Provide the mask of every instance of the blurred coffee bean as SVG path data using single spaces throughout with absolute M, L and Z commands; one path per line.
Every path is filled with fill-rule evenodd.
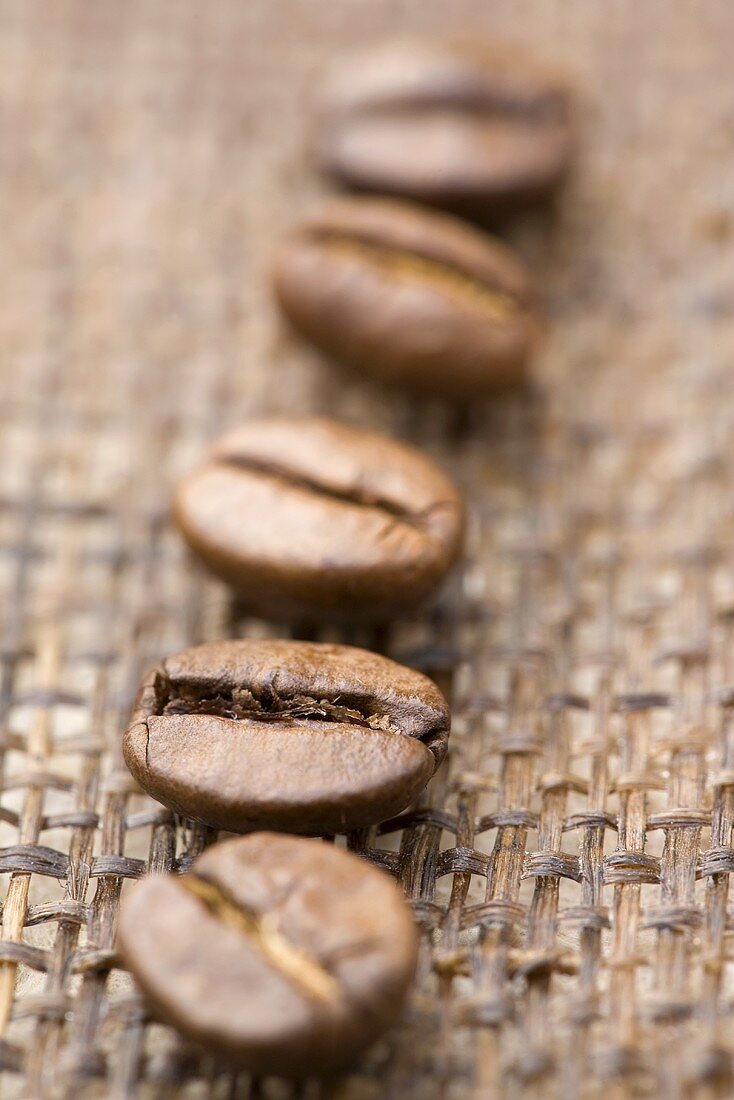
M 237 590 L 250 611 L 266 617 L 287 618 L 386 620 L 419 603 L 439 585 L 460 552 L 463 536 L 463 504 L 454 486 L 431 460 L 407 444 L 325 418 L 290 418 L 255 419 L 223 437 L 206 461 L 183 481 L 175 496 L 174 513 L 185 539 L 209 568 Z
M 185 876 L 152 876 L 136 884 L 121 908 L 119 935 L 120 952 L 157 1015 L 202 1048 L 249 1072 L 299 1078 L 329 1072 L 348 1064 L 395 1021 L 400 1012 L 416 966 L 417 936 L 410 912 L 395 884 L 381 871 L 342 849 L 312 841 L 263 833 L 216 844 L 197 858 Z
M 527 273 L 509 249 L 486 234 L 451 217 L 392 200 L 355 198 L 339 200 L 295 228 L 285 240 L 274 264 L 274 286 L 280 305 L 295 328 L 329 356 L 379 381 L 425 396 L 463 403 L 522 384 L 539 322 Z
M 480 210 L 537 199 L 549 193 L 565 175 L 571 157 L 572 139 L 569 96 L 564 82 L 521 55 L 479 44 L 407 43 L 392 45 L 354 59 L 333 74 L 321 96 L 317 152 L 324 167 L 347 186 L 442 205 Z

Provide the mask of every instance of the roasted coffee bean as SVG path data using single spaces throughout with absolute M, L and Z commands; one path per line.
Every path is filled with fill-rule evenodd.
M 572 131 L 570 101 L 565 82 L 517 54 L 480 45 L 395 44 L 351 61 L 328 81 L 322 97 L 317 152 L 325 168 L 348 186 L 477 212 L 543 197 L 563 178 L 572 155 Z
M 331 844 L 263 833 L 219 843 L 196 858 L 188 875 L 152 876 L 135 885 L 121 909 L 119 935 L 120 952 L 158 1017 L 174 1026 L 199 1046 L 250 1072 L 296 1077 L 322 1074 L 347 1065 L 397 1019 L 415 970 L 418 940 L 411 914 L 398 889 L 385 873 Z
M 175 516 L 186 540 L 204 562 L 238 591 L 250 611 L 270 618 L 388 619 L 423 600 L 438 586 L 462 548 L 463 506 L 454 487 L 434 463 L 413 448 L 376 434 L 328 420 L 286 418 L 251 421 L 216 444 L 208 460 L 181 484 L 174 503 Z
M 526 272 L 508 249 L 487 235 L 452 218 L 395 201 L 358 198 L 336 201 L 323 212 L 300 225 L 287 237 L 275 262 L 274 285 L 279 302 L 292 324 L 327 355 L 374 378 L 419 394 L 462 403 L 522 383 L 538 320 Z
M 405 809 L 423 789 L 445 754 L 450 723 L 447 704 L 436 685 L 423 675 L 376 654 L 348 646 L 286 641 L 241 640 L 201 644 L 166 659 L 144 681 L 122 746 L 126 762 L 137 782 L 152 796 L 184 817 L 238 833 L 263 827 L 310 835 L 342 832 L 380 822 Z

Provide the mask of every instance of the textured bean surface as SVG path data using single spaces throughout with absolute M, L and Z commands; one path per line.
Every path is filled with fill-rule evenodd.
M 452 483 L 430 459 L 406 444 L 338 422 L 313 418 L 269 418 L 249 422 L 216 443 L 208 460 L 183 481 L 176 494 L 174 511 L 183 535 L 206 564 L 236 589 L 248 608 L 260 614 L 282 618 L 292 615 L 320 618 L 390 619 L 435 591 L 462 549 L 464 506 Z
M 325 167 L 344 183 L 354 187 L 438 203 L 480 209 L 536 198 L 552 189 L 564 175 L 571 157 L 572 139 L 569 96 L 562 80 L 520 54 L 480 41 L 472 43 L 424 42 L 393 43 L 341 64 L 323 89 L 318 152 Z
M 459 403 L 520 384 L 523 380 L 538 323 L 530 283 L 519 261 L 500 242 L 454 218 L 395 201 L 357 198 L 335 201 L 322 212 L 296 227 L 283 243 L 275 263 L 274 286 L 284 312 L 295 327 L 333 359 L 389 385 Z
M 353 647 L 293 642 L 243 640 L 202 645 L 169 658 L 144 681 L 123 745 L 126 762 L 141 786 L 161 802 L 188 818 L 233 831 L 270 827 L 307 834 L 342 832 L 388 819 L 415 800 L 445 755 L 449 722 L 447 705 L 432 681 L 383 657 Z
M 265 832 L 217 844 L 196 859 L 188 875 L 152 876 L 137 885 L 121 912 L 119 937 L 123 955 L 156 1012 L 201 1046 L 254 1072 L 300 1076 L 328 1072 L 343 1066 L 391 1025 L 399 1013 L 416 964 L 417 937 L 410 912 L 397 888 L 383 872 L 330 845 Z

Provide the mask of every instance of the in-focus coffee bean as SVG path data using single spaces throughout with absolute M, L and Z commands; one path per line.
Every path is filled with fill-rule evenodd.
M 453 485 L 431 460 L 411 447 L 374 433 L 324 419 L 278 418 L 251 421 L 218 441 L 206 462 L 183 481 L 174 500 L 174 515 L 189 545 L 211 570 L 235 588 L 252 613 L 279 619 L 291 618 L 386 620 L 424 600 L 438 586 L 462 549 L 463 505 Z
M 571 106 L 565 82 L 518 54 L 478 44 L 404 43 L 390 45 L 360 58 L 352 59 L 329 79 L 321 98 L 317 153 L 326 169 L 348 186 L 443 205 L 479 211 L 543 197 L 563 178 L 572 154 Z
M 445 755 L 450 721 L 447 704 L 436 685 L 423 675 L 376 654 L 349 646 L 250 639 L 203 644 L 166 659 L 144 681 L 122 746 L 126 763 L 143 790 L 184 817 L 237 833 L 265 827 L 309 835 L 343 832 L 382 821 L 405 809 L 419 795 Z
M 284 241 L 274 266 L 274 288 L 283 310 L 296 329 L 329 356 L 384 383 L 398 386 L 417 394 L 462 403 L 522 383 L 538 323 L 534 297 L 525 271 L 509 250 L 489 236 L 453 218 L 394 201 L 358 198 L 338 200 L 294 229 Z
M 121 908 L 119 938 L 120 952 L 158 1017 L 173 1025 L 199 1046 L 251 1072 L 297 1077 L 320 1074 L 345 1066 L 394 1022 L 399 1014 L 416 967 L 417 937 L 411 914 L 396 886 L 386 874 L 350 853 L 315 841 L 264 833 L 218 843 L 197 858 L 185 876 L 152 876 L 136 884 Z

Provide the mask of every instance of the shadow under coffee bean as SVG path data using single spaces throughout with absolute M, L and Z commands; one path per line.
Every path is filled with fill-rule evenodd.
M 188 875 L 152 876 L 138 883 L 121 909 L 118 941 L 124 959 L 158 1016 L 202 1047 L 254 1073 L 299 1077 L 326 1073 L 346 1065 L 393 1023 L 401 1009 L 417 963 L 417 936 L 411 913 L 398 889 L 385 873 L 333 845 L 264 833 L 220 843 L 196 858 Z
M 354 647 L 290 641 L 241 640 L 211 643 L 188 649 L 163 661 L 142 684 L 130 725 L 123 738 L 124 759 L 136 780 L 150 795 L 183 816 L 236 833 L 266 827 L 306 835 L 324 835 L 372 825 L 401 812 L 421 793 L 446 753 L 450 721 L 448 707 L 439 689 L 427 677 L 381 656 Z

